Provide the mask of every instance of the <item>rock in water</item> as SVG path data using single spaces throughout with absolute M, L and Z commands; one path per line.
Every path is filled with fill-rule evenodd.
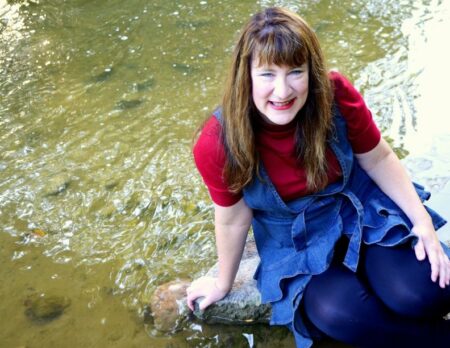
M 154 321 L 154 325 L 157 330 L 167 332 L 176 329 L 177 323 L 180 319 L 187 316 L 188 312 L 186 301 L 186 288 L 190 285 L 190 281 L 184 280 L 175 280 L 160 286 L 156 289 L 152 296 L 150 303 L 151 310 Z
M 69 174 L 67 173 L 62 172 L 54 175 L 47 180 L 44 185 L 43 191 L 43 195 L 46 196 L 56 196 L 62 193 L 67 190 L 72 181 Z
M 231 291 L 225 298 L 210 306 L 204 311 L 199 311 L 198 306 L 202 299 L 196 300 L 196 308 L 194 315 L 207 323 L 214 324 L 240 324 L 263 323 L 268 323 L 271 315 L 271 307 L 267 304 L 261 304 L 261 298 L 256 286 L 256 282 L 252 277 L 259 263 L 259 257 L 255 255 L 241 261 L 238 273 Z M 207 276 L 216 276 L 219 268 L 215 265 L 207 274 Z
M 24 303 L 26 308 L 25 313 L 32 321 L 39 322 L 45 322 L 50 321 L 57 318 L 62 315 L 66 308 L 69 307 L 71 302 L 69 298 L 62 296 L 55 296 L 51 295 L 49 296 L 36 294 L 32 294 L 26 299 Z
M 143 102 L 143 100 L 137 99 L 134 99 L 130 100 L 120 100 L 120 101 L 116 103 L 115 109 L 117 110 L 121 110 L 122 111 L 131 109 L 136 108 L 142 104 Z
M 138 83 L 134 83 L 132 86 L 134 91 L 139 92 L 146 91 L 154 87 L 155 83 L 155 80 L 152 78 L 149 79 L 143 82 Z
M 248 240 L 233 287 L 229 294 L 225 298 L 210 306 L 204 311 L 198 311 L 198 305 L 201 300 L 201 298 L 196 301 L 196 308 L 194 315 L 205 322 L 212 324 L 220 323 L 225 324 L 235 324 L 268 323 L 271 315 L 271 309 L 270 305 L 262 305 L 260 294 L 256 287 L 256 282 L 253 278 L 253 275 L 259 262 L 259 258 L 257 254 L 255 244 L 253 240 Z M 186 289 L 191 283 L 187 281 L 172 281 L 157 288 L 152 297 L 150 306 L 154 320 L 155 328 L 161 331 L 171 331 L 176 329 L 177 323 L 182 319 L 188 316 L 189 312 L 186 302 Z M 217 263 L 207 274 L 209 276 L 216 276 L 218 271 Z
M 92 78 L 92 81 L 96 83 L 104 82 L 108 80 L 111 76 L 113 73 L 113 68 L 111 67 L 107 67 L 103 71 Z

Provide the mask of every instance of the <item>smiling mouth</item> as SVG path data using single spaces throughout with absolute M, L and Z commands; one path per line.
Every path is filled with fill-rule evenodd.
M 293 99 L 283 102 L 281 102 L 269 101 L 272 107 L 278 110 L 282 110 L 289 109 L 294 103 L 296 98 L 293 98 Z

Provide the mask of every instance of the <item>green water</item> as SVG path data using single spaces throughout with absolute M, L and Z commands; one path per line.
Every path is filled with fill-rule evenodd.
M 364 94 L 378 123 L 401 155 L 424 147 L 416 139 L 420 128 L 420 139 L 438 139 L 438 147 L 449 143 L 449 132 L 429 125 L 429 106 L 440 107 L 429 90 L 429 82 L 443 72 L 433 70 L 430 58 L 441 57 L 439 35 L 450 27 L 448 3 L 437 1 L 217 1 L 71 0 L 0 1 L 0 280 L 0 347 L 272 347 L 294 347 L 293 340 L 286 330 L 269 330 L 265 327 L 216 327 L 190 321 L 180 324 L 176 332 L 162 335 L 153 328 L 145 309 L 151 295 L 158 285 L 177 278 L 194 279 L 215 263 L 211 202 L 192 161 L 191 144 L 195 130 L 211 109 L 218 103 L 231 49 L 239 29 L 249 16 L 262 7 L 276 4 L 286 6 L 301 13 L 318 32 L 331 68 L 337 68 L 351 79 Z M 27 312 L 27 302 L 34 296 L 63 296 L 71 303 L 60 317 L 45 322 L 34 320 Z M 420 48 L 428 53 L 425 58 L 416 54 Z M 448 169 L 442 176 L 450 177 Z

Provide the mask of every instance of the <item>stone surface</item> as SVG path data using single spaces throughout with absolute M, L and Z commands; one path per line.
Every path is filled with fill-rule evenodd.
M 158 287 L 153 294 L 150 303 L 151 312 L 154 320 L 154 325 L 157 330 L 166 332 L 174 330 L 177 326 L 177 323 L 180 318 L 187 316 L 188 310 L 186 303 L 186 288 L 190 285 L 190 281 L 184 280 L 175 280 Z
M 259 263 L 259 257 L 255 255 L 241 261 L 238 273 L 232 289 L 228 295 L 223 299 L 212 305 L 204 311 L 198 311 L 198 305 L 201 301 L 201 298 L 197 301 L 194 315 L 206 322 L 212 324 L 239 324 L 262 323 L 268 323 L 270 318 L 271 310 L 270 305 L 262 305 L 261 302 L 260 294 L 256 287 L 256 282 L 252 277 Z M 217 264 L 206 274 L 209 276 L 216 276 L 218 271 Z M 250 241 L 248 246 L 253 247 L 254 243 Z
M 268 323 L 271 315 L 271 306 L 261 304 L 261 299 L 260 294 L 256 287 L 256 281 L 252 278 L 260 261 L 257 252 L 255 243 L 252 235 L 250 235 L 247 241 L 239 268 L 233 287 L 228 295 L 221 300 L 210 306 L 204 311 L 200 311 L 198 306 L 202 299 L 200 298 L 196 301 L 194 315 L 207 323 L 214 324 L 239 324 Z M 206 276 L 216 276 L 218 272 L 218 265 L 216 264 L 207 272 Z
M 196 301 L 196 310 L 193 315 L 206 322 L 213 324 L 219 323 L 226 324 L 237 324 L 268 323 L 270 316 L 270 306 L 261 304 L 260 295 L 256 287 L 256 282 L 253 278 L 253 275 L 259 262 L 255 244 L 253 239 L 249 238 L 247 242 L 237 275 L 232 290 L 225 298 L 210 306 L 204 311 L 198 311 L 198 305 L 202 298 Z M 181 280 L 177 280 L 159 286 L 155 291 L 151 299 L 150 304 L 151 314 L 154 320 L 154 324 L 157 329 L 164 332 L 175 330 L 178 322 L 189 314 L 189 310 L 186 303 L 186 288 L 190 285 L 189 281 Z M 207 276 L 216 276 L 218 269 L 217 264 L 207 272 Z

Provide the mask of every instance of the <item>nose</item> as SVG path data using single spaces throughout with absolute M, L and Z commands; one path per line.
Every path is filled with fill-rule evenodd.
M 291 88 L 286 77 L 287 76 L 280 76 L 276 78 L 273 93 L 274 97 L 275 97 L 281 101 L 284 101 L 291 93 Z

